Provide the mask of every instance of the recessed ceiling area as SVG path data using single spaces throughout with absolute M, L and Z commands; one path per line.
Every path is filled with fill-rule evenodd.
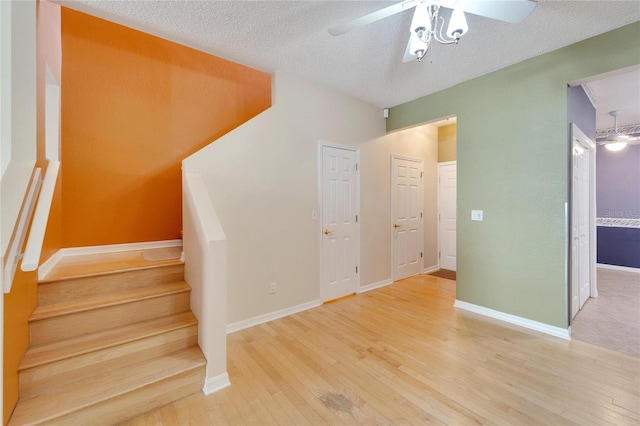
M 632 68 L 618 71 L 601 78 L 596 77 L 595 79 L 585 84 L 595 97 L 596 111 L 596 127 L 599 129 L 610 128 L 614 126 L 614 122 L 613 118 L 609 113 L 610 111 L 619 110 L 618 122 L 618 126 L 621 126 L 640 123 L 640 65 Z
M 339 36 L 329 35 L 328 28 L 396 3 L 389 1 L 211 1 L 176 0 L 159 1 L 57 0 L 56 3 L 204 51 L 265 72 L 286 72 L 382 108 L 394 106 L 444 89 L 462 82 L 639 20 L 640 8 L 637 1 L 539 1 L 534 11 L 520 24 L 511 24 L 473 15 L 467 15 L 469 30 L 458 45 L 434 45 L 423 62 L 402 63 L 412 14 L 406 11 Z

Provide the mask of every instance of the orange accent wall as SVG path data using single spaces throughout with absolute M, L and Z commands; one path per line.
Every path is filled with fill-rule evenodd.
M 181 208 L 181 161 L 188 156 L 271 106 L 271 76 L 267 74 L 140 32 L 62 7 L 62 247 L 74 247 L 172 239 L 179 238 L 182 227 Z
M 29 345 L 29 336 L 28 319 L 37 305 L 37 272 L 24 273 L 18 268 L 12 286 L 12 291 L 4 296 L 3 387 L 3 424 L 7 423 L 18 399 L 18 366 Z M 44 130 L 44 96 L 46 76 L 46 63 L 59 82 L 61 66 L 60 59 L 61 44 L 60 23 L 60 6 L 41 0 L 37 3 L 36 88 L 37 140 L 37 166 L 46 169 Z M 47 234 L 43 251 L 42 260 L 46 260 L 56 249 L 61 248 L 60 193 L 59 188 L 54 197 L 54 209 L 48 223 Z
M 18 367 L 23 356 L 29 346 L 29 338 L 28 319 L 35 308 L 37 303 L 37 272 L 25 273 L 18 269 L 15 276 L 11 293 L 4 294 L 4 327 L 3 390 L 3 420 L 6 425 L 18 399 Z

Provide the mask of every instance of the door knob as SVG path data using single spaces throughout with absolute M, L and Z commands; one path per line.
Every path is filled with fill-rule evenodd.
M 396 229 L 401 227 L 403 225 L 395 224 L 394 223 L 394 228 L 396 228 Z
M 332 232 L 327 229 L 324 230 L 324 235 L 330 235 L 331 233 Z

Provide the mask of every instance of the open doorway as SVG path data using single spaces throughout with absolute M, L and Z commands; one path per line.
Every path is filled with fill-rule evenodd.
M 573 239 L 570 244 L 570 257 L 572 265 L 570 271 L 569 310 L 572 314 L 571 329 L 572 338 L 640 357 L 640 65 L 626 69 L 586 79 L 570 85 L 569 113 L 570 121 L 576 121 L 575 113 L 572 109 L 571 90 L 582 91 L 590 100 L 594 124 L 586 132 L 592 131 L 597 145 L 595 151 L 595 166 L 591 176 L 595 181 L 595 212 L 590 215 L 597 225 L 596 240 L 589 261 L 596 265 L 597 292 L 592 292 L 591 296 L 577 313 L 575 307 L 575 265 L 580 252 L 572 249 Z M 572 212 L 571 219 L 574 220 L 576 212 Z M 626 143 L 613 145 L 622 141 Z
M 433 274 L 443 278 L 456 280 L 457 266 L 457 148 L 457 117 L 452 117 L 447 119 L 437 122 L 438 128 L 438 256 L 438 271 Z

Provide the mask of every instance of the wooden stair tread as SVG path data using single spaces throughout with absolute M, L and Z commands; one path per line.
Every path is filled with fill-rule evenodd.
M 137 288 L 112 294 L 104 294 L 94 298 L 88 298 L 72 302 L 47 305 L 39 305 L 34 311 L 29 320 L 31 322 L 40 320 L 89 310 L 104 307 L 133 302 L 165 295 L 190 291 L 191 289 L 189 285 L 183 281 L 173 283 L 161 284 L 149 287 Z
M 205 366 L 206 362 L 199 348 L 195 346 L 171 354 L 121 368 L 77 381 L 58 388 L 52 389 L 50 393 L 19 401 L 11 419 L 11 424 L 28 424 L 36 422 L 52 421 L 59 416 L 69 414 L 90 406 L 150 385 L 184 372 Z
M 89 254 L 65 257 L 58 262 L 54 267 L 40 282 L 45 282 L 64 279 L 116 273 L 131 270 L 148 268 L 169 265 L 182 264 L 183 262 L 179 259 L 175 259 L 156 261 L 147 261 L 142 256 L 143 250 L 133 250 L 131 251 L 96 254 Z
M 23 358 L 19 367 L 20 371 L 68 358 L 107 348 L 174 330 L 198 324 L 197 318 L 189 311 L 149 320 L 90 334 L 30 347 Z

